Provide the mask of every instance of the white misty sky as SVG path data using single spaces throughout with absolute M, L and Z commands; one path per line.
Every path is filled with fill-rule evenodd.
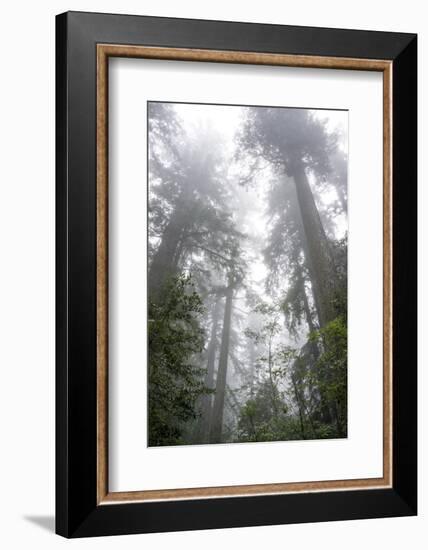
M 242 108 L 239 106 L 232 106 L 197 104 L 173 104 L 176 110 L 182 118 L 185 125 L 189 130 L 196 127 L 201 123 L 208 123 L 211 125 L 224 136 L 225 140 L 231 140 L 236 130 L 242 115 Z M 347 148 L 347 139 L 348 111 L 316 109 L 309 109 L 316 117 L 325 122 L 329 133 L 338 129 L 342 138 L 340 144 L 343 149 Z

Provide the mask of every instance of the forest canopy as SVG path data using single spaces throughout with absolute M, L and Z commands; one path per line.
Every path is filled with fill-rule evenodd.
M 148 102 L 148 386 L 149 446 L 342 438 L 347 436 L 347 112 L 275 107 L 252 107 Z

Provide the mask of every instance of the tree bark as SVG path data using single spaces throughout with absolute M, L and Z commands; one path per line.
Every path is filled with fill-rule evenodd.
M 223 418 L 228 361 L 230 337 L 231 320 L 233 296 L 233 285 L 229 284 L 226 293 L 226 298 L 224 316 L 219 363 L 217 374 L 216 387 L 212 416 L 210 434 L 210 443 L 220 443 L 222 438 Z
M 314 305 L 319 324 L 320 324 L 321 312 L 320 314 L 321 309 L 319 291 L 315 281 L 316 273 L 313 267 L 309 253 L 308 244 L 303 223 L 302 214 L 298 200 L 296 184 L 294 179 L 292 179 L 291 184 L 294 191 L 293 196 L 293 212 L 295 212 L 295 220 L 301 248 L 304 254 L 304 261 L 307 268 L 311 285 L 311 289 L 314 302 Z M 298 257 L 294 258 L 295 263 L 298 263 Z M 301 278 L 303 279 L 302 269 L 300 271 Z
M 148 285 L 149 295 L 152 300 L 156 298 L 162 287 L 168 279 L 176 274 L 181 239 L 184 227 L 184 223 L 179 212 L 175 211 L 168 222 L 162 236 L 161 241 L 155 253 L 149 270 L 148 281 Z
M 306 439 L 306 435 L 304 425 L 304 415 L 303 406 L 301 400 L 301 398 L 297 385 L 294 375 L 292 375 L 291 378 L 296 401 L 298 408 L 299 413 L 300 427 L 303 440 L 304 439 Z
M 205 386 L 211 390 L 214 390 L 214 382 L 215 360 L 217 348 L 217 334 L 221 305 L 221 299 L 218 297 L 213 309 L 211 329 L 210 339 L 207 352 L 207 371 L 205 379 Z M 211 394 L 207 394 L 202 396 L 201 408 L 202 412 L 200 427 L 200 440 L 205 443 L 208 442 L 211 422 L 212 410 L 212 403 L 213 399 Z
M 269 338 L 268 353 L 268 369 L 270 386 L 271 394 L 271 402 L 273 411 L 276 419 L 278 418 L 278 408 L 276 396 L 276 387 L 274 383 L 272 369 L 273 364 L 272 351 L 272 337 Z
M 250 398 L 252 399 L 254 396 L 255 374 L 255 362 L 256 358 L 255 353 L 255 347 L 252 338 L 249 342 L 249 356 L 250 366 L 249 371 L 250 375 L 249 376 Z
M 331 250 L 320 218 L 303 164 L 299 162 L 294 165 L 292 173 L 295 184 L 297 197 L 307 246 L 308 262 L 317 303 L 320 325 L 322 327 L 335 318 L 336 314 L 333 301 L 333 295 L 336 279 L 336 274 Z
M 306 322 L 311 333 L 314 332 L 315 328 L 312 318 L 312 314 L 311 313 L 307 295 L 306 292 L 304 276 L 302 272 L 301 266 L 298 266 L 298 283 L 300 287 L 300 292 L 302 296 L 303 303 L 303 307 L 305 314 Z

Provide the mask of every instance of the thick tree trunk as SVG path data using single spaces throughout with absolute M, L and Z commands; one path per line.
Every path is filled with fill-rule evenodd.
M 298 200 L 296 184 L 294 178 L 290 183 L 294 191 L 292 195 L 293 205 L 293 210 L 295 213 L 295 221 L 300 242 L 304 255 L 305 264 L 309 274 L 309 278 L 311 282 L 311 289 L 315 308 L 319 324 L 320 324 L 321 312 L 321 301 L 318 288 L 315 280 L 316 274 L 311 261 L 311 257 L 309 252 L 307 239 L 303 223 L 302 214 Z M 294 260 L 297 264 L 299 259 L 295 256 Z M 304 278 L 301 271 L 301 278 Z
M 295 183 L 296 195 L 300 213 L 300 231 L 302 235 L 302 241 L 312 286 L 312 290 L 320 327 L 321 328 L 336 317 L 336 312 L 333 301 L 334 291 L 336 283 L 336 273 L 333 259 L 329 244 L 323 227 L 305 171 L 304 167 L 301 163 L 294 166 L 293 175 Z M 324 395 L 320 395 L 321 418 L 324 423 L 331 424 L 332 420 L 331 407 Z M 318 347 L 315 343 L 311 348 L 315 361 L 319 355 Z
M 305 286 L 305 282 L 301 267 L 299 265 L 298 270 L 298 283 L 300 287 L 300 292 L 302 296 L 304 310 L 305 314 L 306 322 L 311 333 L 314 332 L 315 328 L 312 318 L 312 314 L 311 313 Z
M 213 309 L 211 329 L 210 339 L 207 352 L 207 371 L 205 379 L 205 386 L 214 391 L 214 382 L 215 360 L 217 348 L 217 333 L 221 308 L 221 299 L 218 297 Z M 213 397 L 212 394 L 202 395 L 201 406 L 202 414 L 200 424 L 200 442 L 208 443 L 211 422 Z
M 301 270 L 299 273 L 299 283 L 301 286 L 301 291 L 306 320 L 310 333 L 313 333 L 316 329 L 312 319 L 312 316 L 306 292 L 305 283 Z M 310 359 L 307 363 L 307 369 L 313 374 L 313 369 L 319 357 L 319 350 L 317 342 L 315 341 L 308 340 L 307 344 L 310 357 Z M 311 400 L 319 401 L 319 392 L 312 382 L 312 375 L 308 384 Z
M 320 393 L 316 386 L 314 386 L 311 381 L 309 384 L 309 392 L 312 400 L 314 400 L 319 403 L 321 411 L 321 417 L 324 423 L 330 424 L 332 420 L 329 404 L 324 397 Z M 300 273 L 301 292 L 303 297 L 305 314 L 310 333 L 314 331 L 315 327 L 312 321 L 309 304 L 307 298 L 302 274 Z M 311 356 L 307 366 L 313 372 L 313 368 L 319 358 L 320 352 L 317 341 L 308 341 L 307 345 L 309 346 L 309 352 Z M 312 420 L 308 413 L 308 418 L 310 418 L 312 429 Z
M 226 297 L 222 335 L 219 363 L 217 374 L 216 387 L 212 416 L 210 434 L 210 443 L 220 443 L 222 438 L 223 418 L 228 361 L 230 336 L 233 295 L 233 285 L 230 284 L 226 291 Z
M 159 292 L 169 277 L 176 275 L 177 269 L 177 263 L 181 250 L 181 242 L 184 226 L 183 218 L 176 210 L 172 215 L 163 233 L 161 241 L 155 253 L 149 270 L 148 281 L 148 285 L 149 295 L 152 300 L 156 298 Z
M 312 284 L 316 298 L 320 324 L 321 328 L 335 318 L 336 314 L 333 301 L 333 294 L 336 278 L 336 274 L 332 254 L 314 199 L 304 167 L 302 163 L 296 163 L 292 170 L 292 174 L 295 182 L 297 198 L 301 214 L 302 223 L 304 230 Z

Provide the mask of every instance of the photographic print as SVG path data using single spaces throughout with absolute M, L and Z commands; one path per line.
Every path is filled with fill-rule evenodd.
M 348 112 L 343 110 L 181 103 L 149 101 L 148 111 L 148 446 L 166 446 L 347 438 L 347 237 Z

